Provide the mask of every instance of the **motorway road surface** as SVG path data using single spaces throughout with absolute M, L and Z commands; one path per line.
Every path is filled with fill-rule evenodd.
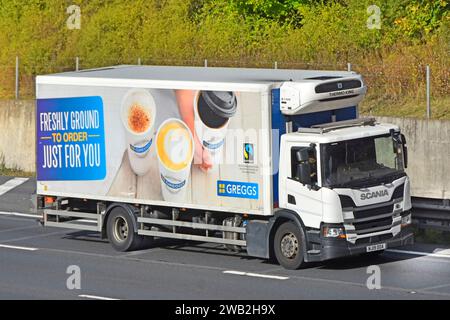
M 35 190 L 35 181 L 0 177 L 0 299 L 234 299 L 446 299 L 450 299 L 450 250 L 441 246 L 421 244 L 390 251 L 375 259 L 361 258 L 351 258 L 313 265 L 303 270 L 289 271 L 267 261 L 225 251 L 219 245 L 198 243 L 161 242 L 156 246 L 141 251 L 124 253 L 115 252 L 107 241 L 101 239 L 97 233 L 53 228 L 42 228 L 33 214 L 33 204 L 30 199 Z M 381 289 L 368 289 L 366 283 L 371 274 L 366 273 L 370 265 L 377 265 L 381 272 Z M 80 289 L 68 290 L 68 266 L 79 266 L 81 275 Z

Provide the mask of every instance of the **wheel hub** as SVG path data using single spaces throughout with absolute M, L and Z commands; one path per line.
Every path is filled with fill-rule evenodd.
M 284 235 L 282 239 L 280 244 L 281 248 L 282 255 L 289 259 L 293 259 L 298 253 L 299 249 L 299 245 L 297 237 L 292 233 L 287 233 L 289 234 Z
M 121 217 L 117 217 L 114 224 L 114 236 L 116 240 L 121 242 L 126 240 L 127 239 L 129 230 L 127 221 L 123 218 Z

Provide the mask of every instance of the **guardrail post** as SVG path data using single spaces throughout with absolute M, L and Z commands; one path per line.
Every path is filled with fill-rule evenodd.
M 18 100 L 19 98 L 19 58 L 20 57 L 16 56 L 15 74 L 15 99 Z
M 428 64 L 426 67 L 426 96 L 427 114 L 427 119 L 430 119 L 431 117 L 431 110 L 430 91 L 430 67 Z
M 274 69 L 278 69 L 278 63 L 276 60 L 274 63 Z
M 206 58 L 204 61 L 204 66 L 205 68 L 208 67 L 208 61 Z
M 347 71 L 350 72 L 352 71 L 352 67 L 351 63 L 347 63 Z

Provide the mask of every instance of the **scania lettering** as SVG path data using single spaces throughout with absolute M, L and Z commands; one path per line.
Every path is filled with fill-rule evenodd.
M 390 195 L 389 194 L 387 190 L 381 190 L 383 191 L 370 192 L 361 194 L 361 200 L 363 200 L 380 197 L 386 196 Z
M 314 262 L 356 255 L 378 255 L 386 249 L 412 243 L 410 181 L 405 171 L 408 161 L 406 140 L 399 127 L 359 116 L 358 107 L 367 90 L 363 77 L 355 72 L 333 71 L 177 67 L 161 66 L 115 66 L 106 68 L 39 76 L 36 82 L 37 104 L 36 116 L 37 202 L 45 226 L 98 232 L 118 251 L 139 250 L 160 237 L 221 244 L 225 249 L 246 251 L 248 255 L 264 259 L 275 258 L 284 268 L 297 269 Z

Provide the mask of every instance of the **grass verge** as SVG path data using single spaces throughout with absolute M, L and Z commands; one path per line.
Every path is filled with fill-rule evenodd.
M 402 101 L 374 100 L 364 100 L 361 104 L 361 114 L 377 116 L 402 117 L 418 118 L 421 119 L 426 118 L 426 101 L 423 97 L 418 99 L 406 99 Z M 446 96 L 444 97 L 432 98 L 430 102 L 431 108 L 431 119 L 436 120 L 450 120 L 450 96 Z
M 0 164 L 0 176 L 4 176 L 23 177 L 35 177 L 35 173 L 33 172 L 26 172 L 18 169 L 14 169 L 6 168 L 4 164 Z
M 414 230 L 415 242 L 419 243 L 436 244 L 446 245 L 450 245 L 450 232 L 448 231 L 443 231 L 429 228 L 427 229 L 418 228 L 417 226 L 414 226 Z

